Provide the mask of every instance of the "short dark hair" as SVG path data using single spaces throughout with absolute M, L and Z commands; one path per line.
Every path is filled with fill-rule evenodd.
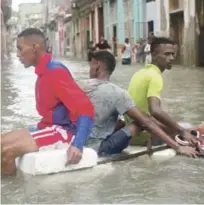
M 116 62 L 115 58 L 112 53 L 111 53 L 108 51 L 96 51 L 91 53 L 91 58 L 93 58 L 94 59 L 102 62 L 105 63 L 107 71 L 111 74 L 114 72 L 116 66 Z
M 152 38 L 151 49 L 151 53 L 153 53 L 157 47 L 161 44 L 170 44 L 174 45 L 175 43 L 172 39 L 164 37 L 154 37 Z
M 125 38 L 125 43 L 129 43 L 129 38 Z
M 40 29 L 34 28 L 28 28 L 22 31 L 22 32 L 18 34 L 18 38 L 23 37 L 27 37 L 37 35 L 35 36 L 39 36 L 44 39 L 45 42 L 46 39 L 44 34 Z

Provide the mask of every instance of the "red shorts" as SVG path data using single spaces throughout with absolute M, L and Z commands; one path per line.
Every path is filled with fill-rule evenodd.
M 39 148 L 39 150 L 43 150 L 56 149 L 68 148 L 71 144 L 73 141 L 75 136 L 70 132 L 62 128 L 61 126 L 54 125 L 50 127 L 46 127 L 45 129 L 38 130 L 40 129 L 29 129 L 30 131 L 30 133 L 33 137 L 36 143 Z

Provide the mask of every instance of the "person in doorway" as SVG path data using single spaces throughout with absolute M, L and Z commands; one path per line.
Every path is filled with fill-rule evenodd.
M 49 38 L 47 36 L 46 41 L 46 52 L 48 53 L 52 53 L 52 46 L 50 44 Z
M 141 56 L 140 60 L 141 58 L 140 63 L 144 64 L 145 63 L 146 55 L 144 50 L 146 45 L 146 40 L 144 39 L 142 39 L 141 44 Z
M 152 38 L 149 37 L 146 44 L 144 49 L 145 57 L 145 64 L 150 64 L 152 60 L 151 54 L 150 49 L 151 51 L 151 46 Z
M 165 70 L 169 70 L 172 68 L 172 64 L 175 55 L 174 42 L 167 38 L 162 37 L 158 38 L 154 38 L 154 39 L 151 45 L 152 64 L 148 64 L 143 68 L 135 73 L 132 78 L 129 84 L 128 91 L 134 102 L 144 113 L 151 115 L 153 120 L 157 124 L 167 133 L 173 137 L 178 134 L 182 136 L 194 147 L 197 143 L 197 139 L 190 134 L 190 132 L 182 127 L 176 122 L 162 109 L 161 102 L 161 94 L 163 87 L 163 81 L 162 74 Z M 131 144 L 138 145 L 145 145 L 151 136 L 148 132 L 132 138 Z M 133 120 L 134 120 L 125 115 L 126 123 L 129 124 Z
M 37 74 L 36 89 L 36 107 L 39 114 L 42 118 L 37 125 L 28 127 L 28 128 L 17 130 L 1 135 L 1 161 L 2 173 L 9 175 L 14 173 L 16 169 L 15 164 L 15 158 L 30 152 L 35 152 L 48 149 L 55 149 L 68 148 L 68 162 L 72 164 L 79 162 L 82 156 L 83 148 L 90 133 L 93 126 L 94 108 L 91 102 L 84 92 L 80 88 L 73 79 L 68 69 L 62 64 L 52 59 L 52 56 L 46 52 L 46 44 L 44 35 L 40 30 L 33 28 L 29 28 L 19 33 L 17 40 L 17 55 L 26 68 L 31 66 L 35 66 L 35 73 Z
M 91 134 L 88 140 L 88 146 L 90 145 L 98 151 L 99 156 L 109 155 L 113 154 L 117 154 L 127 147 L 132 136 L 133 136 L 140 131 L 140 128 L 145 129 L 157 136 L 161 138 L 169 144 L 173 148 L 178 152 L 189 156 L 193 156 L 197 153 L 193 148 L 180 146 L 173 140 L 147 115 L 142 113 L 132 100 L 127 91 L 110 82 L 110 76 L 115 71 L 116 61 L 114 57 L 110 52 L 106 51 L 97 51 L 94 53 L 92 53 L 92 58 L 90 64 L 90 79 L 86 80 L 83 80 L 79 82 L 80 87 L 83 89 L 90 98 L 95 108 L 95 119 L 94 126 L 92 130 Z M 122 126 L 118 126 L 118 116 L 123 114 L 125 113 L 131 118 L 135 121 L 124 127 Z
M 122 53 L 122 65 L 130 65 L 131 63 L 131 55 L 132 51 L 131 46 L 129 42 L 129 40 L 127 37 L 125 40 L 125 44 L 123 46 L 121 51 Z
M 101 50 L 106 50 L 111 49 L 111 46 L 108 44 L 107 39 L 106 41 L 102 35 L 99 42 L 99 43 L 96 44 L 96 49 Z
M 95 51 L 96 50 L 96 46 L 95 46 L 93 41 L 91 41 L 89 42 L 88 51 L 88 55 L 87 53 L 88 57 L 88 61 L 90 62 L 91 58 L 91 53 Z
M 133 50 L 132 50 L 136 57 L 136 62 L 139 63 L 140 63 L 141 59 L 141 55 L 142 51 L 141 49 L 142 43 L 142 39 L 141 39 L 138 41 L 137 42 L 133 48 Z

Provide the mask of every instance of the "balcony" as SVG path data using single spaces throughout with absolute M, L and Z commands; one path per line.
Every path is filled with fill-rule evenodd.
M 172 13 L 176 13 L 182 11 L 183 11 L 184 7 L 184 0 L 169 0 L 169 12 Z

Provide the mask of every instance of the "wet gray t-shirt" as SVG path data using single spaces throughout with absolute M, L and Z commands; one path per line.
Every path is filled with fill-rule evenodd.
M 115 85 L 108 81 L 104 81 L 96 79 L 89 79 L 87 80 L 82 80 L 78 82 L 79 85 L 85 92 L 89 97 L 95 108 L 95 116 L 94 127 L 93 127 L 91 135 L 89 139 L 96 139 L 100 141 L 113 133 L 119 115 L 122 115 L 130 109 L 134 107 L 135 107 L 135 105 L 128 93 L 127 91 Z

